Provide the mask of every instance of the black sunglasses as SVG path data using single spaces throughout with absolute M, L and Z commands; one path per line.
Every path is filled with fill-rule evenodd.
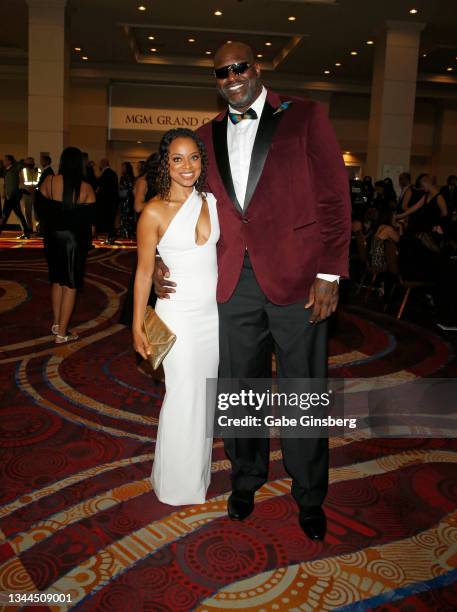
M 235 75 L 240 75 L 247 71 L 252 65 L 248 62 L 239 62 L 215 69 L 214 73 L 217 79 L 226 79 L 231 71 Z

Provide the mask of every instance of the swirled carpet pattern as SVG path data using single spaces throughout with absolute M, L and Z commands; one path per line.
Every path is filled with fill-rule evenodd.
M 116 612 L 245 610 L 250 611 L 457 610 L 457 443 L 442 439 L 364 439 L 357 435 L 331 439 L 331 485 L 325 507 L 330 526 L 324 543 L 310 543 L 301 532 L 278 444 L 272 443 L 270 480 L 258 494 L 254 513 L 244 523 L 233 523 L 225 517 L 226 498 L 230 490 L 229 468 L 220 439 L 214 442 L 212 481 L 206 505 L 175 508 L 157 502 L 149 481 L 163 386 L 138 369 L 127 329 L 116 322 L 131 270 L 132 251 L 99 249 L 90 253 L 85 290 L 79 298 L 72 328 L 80 334 L 79 342 L 56 348 L 49 333 L 51 322 L 46 268 L 40 249 L 6 249 L 0 252 L 1 384 L 0 455 L 0 591 L 23 591 L 71 594 L 72 603 L 64 607 L 52 606 L 43 609 Z M 330 363 L 332 376 L 365 377 L 394 375 L 400 381 L 417 377 L 457 375 L 452 349 L 441 337 L 406 322 L 348 307 L 340 309 L 332 334 Z

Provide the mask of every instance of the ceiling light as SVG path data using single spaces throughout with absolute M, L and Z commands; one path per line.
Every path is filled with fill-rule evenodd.
M 454 69 L 452 67 L 448 67 L 446 70 L 449 72 L 452 72 Z
M 425 54 L 424 52 L 422 55 L 423 58 L 426 58 L 427 56 L 426 52 Z
M 228 39 L 227 44 L 231 44 L 232 42 L 233 41 L 229 40 Z
M 329 75 L 330 74 L 330 70 L 324 70 L 324 74 Z
M 80 52 L 82 50 L 81 47 L 76 47 L 73 49 L 77 52 Z
M 367 40 L 366 43 L 368 45 L 374 45 L 374 41 L 372 40 Z
M 222 16 L 223 13 L 220 10 L 216 10 L 214 13 L 215 16 Z
M 204 52 L 206 53 L 204 54 L 210 55 L 212 52 L 210 50 L 208 50 Z
M 82 60 L 87 61 L 89 59 L 88 56 L 82 56 Z
M 296 20 L 296 17 L 294 16 L 290 16 L 287 18 L 289 19 L 287 20 L 292 22 Z
M 148 39 L 151 40 L 155 40 L 155 37 L 151 35 L 152 36 L 148 36 Z
M 262 58 L 263 56 L 263 54 L 257 54 L 257 58 Z
M 138 139 L 137 144 L 142 144 L 142 142 L 143 141 L 139 140 Z
M 157 52 L 157 48 L 151 48 L 150 51 L 153 52 Z
M 144 5 L 140 5 L 139 7 L 138 5 L 138 10 L 141 11 L 146 11 L 146 7 Z
M 341 67 L 342 64 L 340 62 L 336 62 L 338 63 L 335 63 L 336 68 L 337 67 Z
M 188 41 L 190 43 L 194 43 L 195 41 L 195 39 L 193 38 L 189 38 Z
M 418 12 L 418 10 L 414 8 L 409 10 L 410 14 L 417 14 Z
M 356 51 L 352 51 L 349 53 L 353 56 L 357 56 L 358 54 L 358 52 Z
M 267 42 L 266 41 L 265 46 L 272 46 L 272 43 L 271 42 Z

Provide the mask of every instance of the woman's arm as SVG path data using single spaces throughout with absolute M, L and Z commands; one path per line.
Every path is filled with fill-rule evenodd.
M 156 203 L 146 206 L 140 217 L 137 227 L 137 266 L 135 278 L 134 289 L 133 323 L 132 327 L 134 348 L 145 360 L 150 352 L 149 345 L 145 334 L 143 330 L 143 322 L 147 304 L 151 290 L 154 269 L 156 248 L 158 243 L 158 232 L 160 217 L 157 210 Z
M 424 205 L 425 201 L 425 193 L 420 200 L 414 205 L 406 210 L 405 212 L 400 214 L 396 216 L 396 220 L 403 219 L 415 212 Z
M 142 212 L 145 206 L 145 197 L 147 190 L 147 180 L 143 177 L 139 177 L 135 185 L 134 190 L 134 209 L 137 214 Z
M 406 191 L 403 198 L 401 206 L 403 211 L 404 211 L 408 210 L 408 206 L 410 201 L 412 197 L 412 190 L 410 186 Z
M 447 217 L 448 213 L 447 205 L 445 199 L 440 193 L 437 198 L 437 203 L 440 209 L 441 215 L 441 217 Z

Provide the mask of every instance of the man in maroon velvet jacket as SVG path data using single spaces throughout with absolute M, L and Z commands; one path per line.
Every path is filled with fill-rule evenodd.
M 260 80 L 260 69 L 249 46 L 234 42 L 220 47 L 215 57 L 215 72 L 218 90 L 230 107 L 197 131 L 207 147 L 209 159 L 208 187 L 217 199 L 221 235 L 218 245 L 218 296 L 220 326 L 220 378 L 268 378 L 272 344 L 275 350 L 278 378 L 325 378 L 327 374 L 327 317 L 335 311 L 338 299 L 338 278 L 348 274 L 348 249 L 350 233 L 350 205 L 348 181 L 339 146 L 325 111 L 319 103 L 277 94 L 263 86 Z M 321 439 L 283 438 L 281 442 L 284 465 L 292 480 L 292 493 L 300 509 L 299 521 L 304 532 L 313 540 L 322 540 L 326 531 L 326 521 L 322 506 L 328 487 L 328 440 Z M 225 439 L 225 448 L 232 465 L 232 491 L 228 503 L 228 515 L 234 520 L 244 520 L 254 509 L 254 494 L 267 480 L 269 460 L 269 439 Z M 166 291 L 166 281 L 156 282 L 156 291 L 160 298 Z

